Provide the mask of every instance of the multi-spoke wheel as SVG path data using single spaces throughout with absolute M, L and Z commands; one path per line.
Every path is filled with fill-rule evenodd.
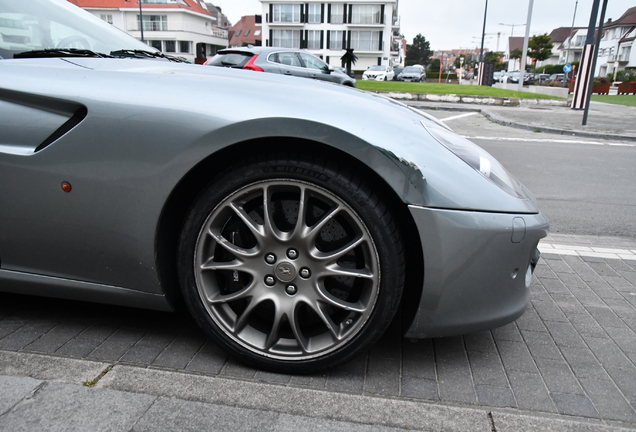
M 203 193 L 193 208 L 182 237 L 181 254 L 181 277 L 187 303 L 201 325 L 235 355 L 258 366 L 274 370 L 305 372 L 335 365 L 350 358 L 378 337 L 388 324 L 399 303 L 403 277 L 403 256 L 394 223 L 384 207 L 372 194 L 342 172 L 330 172 L 326 166 L 314 163 L 275 161 L 276 165 L 286 164 L 287 168 L 308 165 L 302 170 L 293 169 L 275 170 L 295 174 L 275 175 L 261 162 L 230 172 Z

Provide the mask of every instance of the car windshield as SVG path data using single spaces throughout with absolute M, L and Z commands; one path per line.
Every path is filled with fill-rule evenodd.
M 420 69 L 416 67 L 407 67 L 403 69 L 402 73 L 420 73 L 421 69 Z
M 33 51 L 48 50 L 88 50 L 95 53 L 102 53 L 108 55 L 112 52 L 141 50 L 154 52 L 156 50 L 137 40 L 122 31 L 91 14 L 71 4 L 65 0 L 0 0 L 0 58 L 12 58 L 16 54 Z
M 206 64 L 212 66 L 223 66 L 241 68 L 253 57 L 253 54 L 246 52 L 226 52 L 222 53 L 219 53 L 207 62 Z
M 385 69 L 385 67 L 384 66 L 380 66 L 376 65 L 377 66 L 372 66 L 367 70 L 372 71 L 384 71 Z

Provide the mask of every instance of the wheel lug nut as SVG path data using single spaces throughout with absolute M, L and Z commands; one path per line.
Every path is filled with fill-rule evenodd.
M 289 249 L 287 252 L 287 254 L 288 258 L 293 260 L 297 258 L 298 258 L 298 251 L 294 249 Z
M 269 264 L 274 264 L 276 261 L 276 257 L 274 254 L 270 253 L 267 253 L 265 257 L 265 261 Z
M 271 287 L 271 286 L 275 285 L 276 281 L 274 277 L 275 276 L 267 275 L 264 280 L 264 281 L 266 285 Z
M 289 295 L 295 295 L 297 292 L 297 287 L 294 285 L 288 285 L 285 289 L 286 293 Z
M 310 277 L 311 276 L 311 272 L 308 268 L 304 267 L 306 268 L 302 268 L 299 273 L 302 278 L 306 279 Z

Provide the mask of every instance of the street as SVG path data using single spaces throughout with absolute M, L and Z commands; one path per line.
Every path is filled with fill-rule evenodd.
M 550 220 L 552 233 L 636 238 L 636 165 L 636 142 L 616 142 L 587 138 L 569 137 L 521 130 L 495 124 L 476 113 L 461 114 L 445 111 L 427 110 L 429 114 L 445 121 L 455 132 L 472 140 L 494 156 L 533 193 L 538 200 L 540 209 Z
M 309 430 L 371 430 L 596 431 L 626 430 L 636 428 L 636 217 L 635 143 L 617 143 L 536 133 L 493 124 L 479 114 L 430 110 L 433 115 L 490 151 L 535 194 L 552 225 L 551 235 L 539 244 L 543 254 L 531 286 L 531 306 L 518 321 L 494 330 L 446 338 L 412 340 L 401 338 L 402 324 L 399 314 L 385 335 L 369 351 L 341 367 L 314 375 L 287 375 L 262 372 L 233 361 L 183 313 L 165 313 L 78 302 L 0 293 L 0 395 L 0 430 L 54 430 L 63 415 L 66 430 Z

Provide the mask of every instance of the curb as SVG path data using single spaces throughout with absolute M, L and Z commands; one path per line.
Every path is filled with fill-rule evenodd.
M 413 108 L 425 108 L 449 111 L 468 112 L 479 112 L 492 122 L 502 125 L 535 132 L 541 132 L 559 135 L 585 137 L 599 139 L 632 142 L 636 142 L 636 137 L 624 135 L 588 131 L 572 130 L 568 130 L 513 121 L 506 118 L 489 110 L 485 107 L 461 106 L 433 106 L 409 105 Z M 408 105 L 409 99 L 401 98 L 394 98 L 390 93 L 389 97 L 407 104 Z M 409 100 L 413 102 L 432 102 L 430 101 Z
M 588 131 L 572 130 L 566 130 L 545 126 L 533 125 L 509 120 L 499 115 L 484 109 L 478 111 L 491 121 L 495 123 L 520 129 L 529 130 L 561 135 L 584 137 L 609 140 L 636 142 L 636 137 L 622 135 Z
M 404 101 L 434 102 L 459 103 L 477 105 L 511 106 L 511 107 L 531 105 L 567 106 L 571 103 L 567 100 L 520 98 L 496 97 L 447 94 L 411 93 L 401 92 L 388 92 L 376 91 L 371 93 L 381 94 L 395 100 Z
M 129 394 L 146 395 L 157 398 L 170 398 L 193 404 L 200 410 L 202 403 L 304 417 L 311 421 L 332 420 L 353 425 L 438 431 L 457 430 L 529 432 L 539 430 L 549 432 L 613 432 L 633 430 L 633 424 L 618 422 L 607 422 L 580 417 L 536 412 L 516 409 L 479 406 L 467 406 L 415 399 L 386 397 L 372 394 L 355 394 L 339 391 L 329 391 L 227 377 L 213 376 L 120 364 L 115 364 L 90 390 L 85 388 L 84 393 L 75 392 L 77 398 L 88 392 L 95 393 L 110 391 L 109 396 Z M 79 387 L 82 380 L 99 372 L 107 363 L 39 354 L 0 351 L 0 376 L 20 377 L 25 380 L 66 383 Z M 34 370 L 30 365 L 34 363 L 42 366 Z

